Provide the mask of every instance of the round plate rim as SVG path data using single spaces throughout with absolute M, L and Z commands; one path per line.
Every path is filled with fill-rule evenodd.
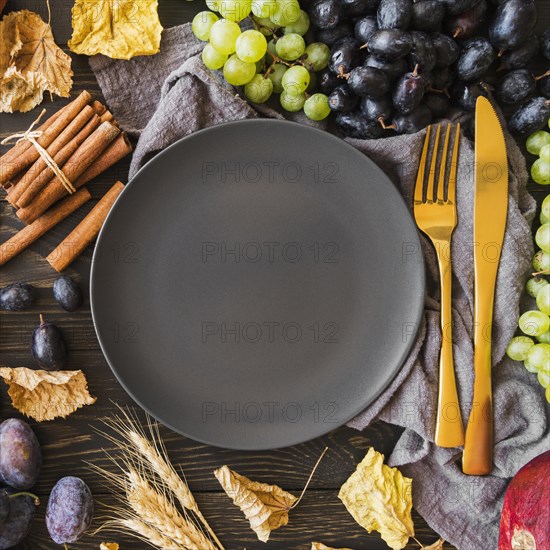
M 223 445 L 199 436 L 190 434 L 158 416 L 145 405 L 141 401 L 122 379 L 109 356 L 107 349 L 97 328 L 96 309 L 94 297 L 97 289 L 96 274 L 96 266 L 101 256 L 99 251 L 101 242 L 108 230 L 108 223 L 115 214 L 116 208 L 130 187 L 139 177 L 145 168 L 185 142 L 200 134 L 223 131 L 223 128 L 238 125 L 256 125 L 275 124 L 293 126 L 298 126 L 326 139 L 330 139 L 347 148 L 360 158 L 372 163 L 384 174 L 393 193 L 405 209 L 415 230 L 412 236 L 417 246 L 417 250 L 421 250 L 421 243 L 418 230 L 402 196 L 389 177 L 372 159 L 344 140 L 333 134 L 321 129 L 292 121 L 276 119 L 257 118 L 231 121 L 200 129 L 179 139 L 161 151 L 145 163 L 127 183 L 111 208 L 99 232 L 93 252 L 89 284 L 91 315 L 95 333 L 105 360 L 118 382 L 134 402 L 146 413 L 171 430 L 194 441 L 218 448 L 241 451 L 263 451 L 286 448 L 316 439 L 344 426 L 368 407 L 386 391 L 405 363 L 418 337 L 425 304 L 426 280 L 424 257 L 422 253 L 418 269 L 421 280 L 421 292 L 414 333 L 405 347 L 388 380 L 374 396 L 362 403 L 353 413 L 311 437 L 298 437 L 281 446 L 257 445 L 253 446 L 239 445 Z

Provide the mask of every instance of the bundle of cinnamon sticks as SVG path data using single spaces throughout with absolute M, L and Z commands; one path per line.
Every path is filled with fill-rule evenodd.
M 6 247 L 10 241 L 0 246 L 0 265 L 25 248 L 48 229 L 62 220 L 90 197 L 89 192 L 85 189 L 78 190 L 132 151 L 132 147 L 127 136 L 118 126 L 111 113 L 98 101 L 94 101 L 90 93 L 84 90 L 77 98 L 55 113 L 37 129 L 40 133 L 35 139 L 63 173 L 57 175 L 40 154 L 37 147 L 28 140 L 21 140 L 0 158 L 0 186 L 7 190 L 6 199 L 16 210 L 16 215 L 29 226 L 22 230 L 25 239 L 16 239 L 17 247 Z

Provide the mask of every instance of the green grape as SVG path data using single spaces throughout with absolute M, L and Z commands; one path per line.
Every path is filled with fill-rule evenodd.
M 223 69 L 223 74 L 226 81 L 230 84 L 237 86 L 245 85 L 252 80 L 256 72 L 256 68 L 255 64 L 243 62 L 235 53 L 226 62 Z
M 308 14 L 304 10 L 300 10 L 300 14 L 298 19 L 294 22 L 284 28 L 284 34 L 288 34 L 295 33 L 304 36 L 309 29 L 310 25 L 310 20 Z
M 254 19 L 259 27 L 260 27 L 259 31 L 266 36 L 272 35 L 279 27 L 272 22 L 269 18 L 259 18 L 255 17 Z
M 539 220 L 541 224 L 542 225 L 546 223 L 550 222 L 550 220 L 546 217 L 542 211 L 541 212 L 539 218 Z
M 550 285 L 546 285 L 545 287 L 540 290 L 537 296 L 536 301 L 537 306 L 540 311 L 546 315 L 550 315 Z
M 304 53 L 306 46 L 303 37 L 295 33 L 287 34 L 278 39 L 276 43 L 276 51 L 278 56 L 287 61 L 293 61 L 299 58 Z
M 206 4 L 209 9 L 217 12 L 219 9 L 219 0 L 206 0 Z
M 526 290 L 528 294 L 534 298 L 536 298 L 538 294 L 541 289 L 548 285 L 548 281 L 542 277 L 533 277 L 527 281 L 526 286 Z
M 547 144 L 550 144 L 550 133 L 541 130 L 535 132 L 528 137 L 526 141 L 526 149 L 532 154 L 538 156 L 540 152 L 541 147 Z
M 246 84 L 245 89 L 245 95 L 252 103 L 264 103 L 269 99 L 273 91 L 273 83 L 270 78 L 266 78 L 260 74 L 256 74 L 251 81 Z
M 282 80 L 282 84 L 284 89 L 289 91 L 292 94 L 296 96 L 305 92 L 310 82 L 310 75 L 307 69 L 297 64 L 296 66 L 290 67 L 285 73 Z
M 273 56 L 277 56 L 276 47 L 276 41 L 273 39 L 271 39 L 267 44 L 267 52 L 271 54 Z
M 534 256 L 532 262 L 533 267 L 536 271 L 538 273 L 546 272 L 550 271 L 550 254 L 547 253 L 541 250 L 539 250 Z
M 216 21 L 210 30 L 210 43 L 219 53 L 229 55 L 235 52 L 236 41 L 241 33 L 240 27 L 237 23 L 223 19 Z
M 550 194 L 545 197 L 545 198 L 542 203 L 541 209 L 541 213 L 548 219 L 550 219 Z
M 518 336 L 513 338 L 512 338 L 507 348 L 506 353 L 512 360 L 519 361 L 526 361 L 529 350 L 535 345 L 532 339 L 526 336 Z
M 545 394 L 546 399 L 549 404 L 550 402 L 550 387 L 549 385 L 546 389 Z
M 267 42 L 265 36 L 258 31 L 254 30 L 246 30 L 236 39 L 236 55 L 243 61 L 249 63 L 255 63 L 264 57 L 267 50 Z
M 528 359 L 527 358 L 524 362 L 524 366 L 527 371 L 536 374 L 537 372 L 537 368 L 530 363 Z
M 324 94 L 320 93 L 316 93 L 309 97 L 306 101 L 304 105 L 304 112 L 306 116 L 310 119 L 315 121 L 319 121 L 325 119 L 330 113 L 330 109 L 328 101 L 328 97 Z
M 199 40 L 206 41 L 210 40 L 209 39 L 211 27 L 215 24 L 214 23 L 220 19 L 214 14 L 210 11 L 202 11 L 195 15 L 192 22 L 192 32 Z
M 298 0 L 277 0 L 274 13 L 270 17 L 272 22 L 279 26 L 287 26 L 297 21 L 300 16 L 300 5 Z
M 550 330 L 537 337 L 536 338 L 539 343 L 545 343 L 550 344 Z
M 273 66 L 273 70 L 270 72 L 269 77 L 273 84 L 273 91 L 276 93 L 281 93 L 283 90 L 282 79 L 288 68 L 284 64 L 277 63 Z
M 266 19 L 269 24 L 269 17 L 275 12 L 276 4 L 276 0 L 252 0 L 252 12 L 257 18 Z M 261 22 L 257 20 L 258 23 L 262 24 Z
M 527 360 L 530 366 L 536 369 L 536 371 L 543 371 L 548 372 L 548 366 L 550 362 L 550 344 L 546 344 L 536 344 L 529 350 Z
M 202 59 L 206 67 L 210 69 L 215 70 L 222 68 L 228 58 L 228 56 L 217 51 L 211 44 L 207 44 L 203 50 L 202 55 Z
M 550 373 L 543 371 L 538 371 L 537 376 L 539 384 L 543 387 L 546 388 L 550 387 Z
M 306 47 L 305 53 L 307 56 L 307 62 L 311 64 L 313 71 L 319 71 L 327 67 L 329 61 L 330 55 L 330 48 L 325 44 L 319 42 L 315 42 L 310 44 Z
M 306 96 L 302 93 L 296 95 L 286 89 L 280 94 L 280 104 L 286 111 L 291 112 L 296 112 L 300 111 L 303 107 L 306 100 Z
M 537 231 L 535 237 L 535 241 L 539 248 L 545 252 L 550 252 L 550 223 L 546 223 L 541 225 Z
M 519 327 L 523 332 L 529 336 L 538 336 L 544 333 L 550 329 L 550 320 L 548 315 L 536 310 L 531 310 L 522 314 L 518 322 Z
M 533 164 L 531 168 L 531 176 L 534 181 L 539 184 L 544 185 L 550 185 L 550 162 L 545 162 L 539 158 Z
M 250 14 L 252 6 L 252 0 L 219 0 L 219 4 L 218 11 L 226 20 L 238 22 L 246 18 Z
M 546 143 L 548 144 L 543 145 L 540 150 L 539 153 L 539 158 L 545 162 L 550 162 L 550 143 Z

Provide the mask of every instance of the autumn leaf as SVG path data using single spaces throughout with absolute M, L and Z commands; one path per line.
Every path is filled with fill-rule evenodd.
M 422 550 L 443 550 L 444 539 L 440 539 L 428 546 L 422 546 Z
M 356 521 L 369 532 L 375 530 L 379 532 L 386 543 L 394 550 L 400 550 L 406 546 L 410 536 L 414 536 L 414 528 L 411 514 L 412 502 L 412 479 L 404 477 L 397 468 L 391 468 L 383 464 L 384 456 L 376 451 L 372 447 L 354 472 L 341 488 L 338 496 Z
M 268 542 L 271 531 L 288 524 L 288 514 L 293 504 L 297 500 L 295 496 L 274 485 L 270 485 L 253 481 L 231 470 L 226 465 L 213 472 L 227 495 L 231 498 L 234 504 L 239 507 L 249 521 L 251 527 L 261 542 Z
M 316 542 L 312 542 L 311 549 L 309 550 L 352 550 L 348 548 L 335 548 L 327 546 L 321 543 Z
M 102 542 L 100 545 L 100 550 L 119 550 L 119 546 L 117 543 L 111 542 Z
M 0 376 L 9 387 L 8 392 L 12 400 L 12 405 L 21 413 L 39 422 L 59 418 L 64 418 L 83 406 L 94 404 L 97 399 L 89 395 L 86 379 L 82 371 L 56 371 L 50 372 L 42 370 L 34 370 L 26 368 L 16 368 L 0 367 Z
M 157 12 L 158 0 L 98 0 L 91 2 L 87 0 L 76 0 L 72 13 L 73 34 L 68 44 L 70 49 L 75 53 L 89 55 L 102 54 L 112 58 L 126 60 L 139 55 L 151 55 L 159 52 L 162 28 Z
M 47 84 L 43 76 L 38 73 L 29 73 L 25 76 L 13 66 L 8 68 L 0 82 L 0 112 L 15 112 L 13 111 L 25 112 L 29 111 L 42 102 L 44 90 Z

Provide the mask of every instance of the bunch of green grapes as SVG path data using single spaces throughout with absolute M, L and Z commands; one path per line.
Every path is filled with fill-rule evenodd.
M 527 138 L 526 145 L 527 150 L 532 154 L 539 157 L 533 162 L 531 168 L 531 178 L 537 183 L 543 185 L 550 185 L 550 133 L 542 130 L 533 133 Z M 550 128 L 550 119 L 548 122 Z
M 547 278 L 550 273 L 550 194 L 543 201 L 540 217 L 541 225 L 536 232 L 535 237 L 536 245 L 540 248 L 533 257 L 534 276 L 526 284 L 526 292 L 536 300 L 537 309 L 530 310 L 523 313 L 519 319 L 518 325 L 524 335 L 513 337 L 507 349 L 507 354 L 511 359 L 523 362 L 526 369 L 537 375 L 539 383 L 546 389 L 546 398 L 550 403 L 550 285 Z
M 207 0 L 207 6 L 213 11 L 203 11 L 196 15 L 192 24 L 193 33 L 201 40 L 208 41 L 202 53 L 202 59 L 206 67 L 213 70 L 222 70 L 226 81 L 233 86 L 244 86 L 245 98 L 254 103 L 264 103 L 275 93 L 279 94 L 280 104 L 286 111 L 295 112 L 302 110 L 310 120 L 323 120 L 330 112 L 327 95 L 320 93 L 311 93 L 315 86 L 315 73 L 323 69 L 329 64 L 330 50 L 324 43 L 316 42 L 307 45 L 304 36 L 309 28 L 310 22 L 307 13 L 301 9 L 298 0 Z M 254 28 L 242 31 L 240 24 L 246 18 Z

